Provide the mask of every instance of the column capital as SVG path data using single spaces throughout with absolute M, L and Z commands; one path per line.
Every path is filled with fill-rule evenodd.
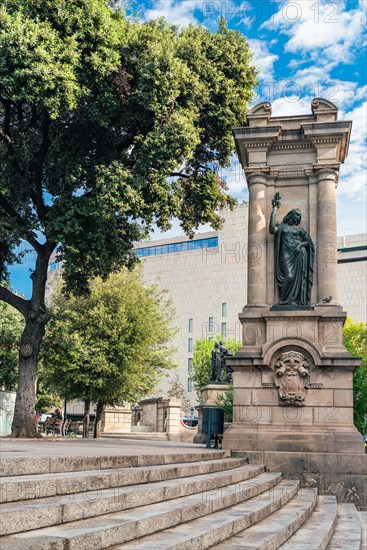
M 322 165 L 318 164 L 314 164 L 313 168 L 317 177 L 317 182 L 326 181 L 333 181 L 337 187 L 339 177 L 339 173 L 340 163 L 330 165 L 326 164 Z
M 270 172 L 270 167 L 264 166 L 257 167 L 249 167 L 244 170 L 246 177 L 247 182 L 249 186 L 256 183 L 260 183 L 266 185 L 268 180 L 268 176 Z

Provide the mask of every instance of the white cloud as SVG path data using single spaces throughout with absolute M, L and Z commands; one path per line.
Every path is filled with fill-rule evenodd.
M 314 97 L 310 96 L 308 97 L 301 97 L 294 101 L 289 97 L 280 97 L 272 102 L 272 116 L 288 116 L 304 114 L 309 114 L 311 111 L 311 102 Z
M 224 180 L 225 180 L 228 186 L 228 193 L 233 196 L 237 196 L 239 198 L 243 198 L 243 194 L 246 194 L 247 185 L 243 170 L 236 154 L 232 158 L 231 165 L 230 167 L 221 169 L 219 172 L 219 176 Z
M 154 7 L 145 11 L 144 16 L 145 20 L 156 19 L 163 17 L 170 23 L 182 26 L 186 26 L 192 23 L 198 23 L 197 19 L 193 12 L 198 9 L 202 10 L 203 3 L 198 0 L 186 0 L 182 2 L 178 2 L 175 0 L 159 0 L 155 3 Z
M 225 2 L 217 2 L 197 0 L 157 0 L 153 7 L 145 11 L 144 16 L 145 20 L 156 19 L 163 17 L 170 23 L 181 26 L 186 26 L 190 24 L 202 24 L 207 27 L 218 26 L 219 18 L 223 17 L 228 21 L 230 21 L 237 25 L 242 23 L 248 27 L 255 19 L 249 15 L 249 4 L 245 1 L 241 3 L 236 1 L 228 0 Z
M 316 2 L 312 0 L 304 0 L 300 2 L 282 1 L 277 12 L 263 24 L 263 28 L 277 30 L 287 35 L 289 39 L 285 46 L 285 52 L 300 53 L 302 57 L 309 55 L 311 59 L 318 60 L 321 66 L 331 62 L 334 66 L 340 63 L 347 63 L 352 61 L 354 54 L 362 44 L 365 18 L 365 5 L 362 1 L 355 9 L 347 10 L 348 4 L 341 2 L 331 2 L 327 0 L 323 0 Z
M 367 219 L 366 215 L 367 205 L 367 200 L 366 191 L 347 200 L 344 194 L 340 193 L 345 184 L 345 183 L 341 172 L 341 179 L 337 193 L 337 233 L 339 236 L 356 234 L 367 233 Z
M 264 81 L 270 81 L 274 79 L 274 64 L 279 58 L 279 56 L 270 52 L 268 46 L 268 42 L 263 40 L 255 39 L 248 39 L 248 42 L 253 53 L 253 62 L 255 66 L 259 69 L 259 77 Z
M 364 206 L 365 216 L 367 207 L 366 200 L 367 176 L 367 158 L 366 154 L 367 138 L 367 101 L 358 105 L 348 112 L 341 112 L 339 118 L 342 120 L 352 120 L 353 122 L 351 137 L 348 156 L 344 164 L 341 168 L 341 184 L 339 190 L 340 196 L 344 196 L 352 197 L 359 196 L 360 200 Z

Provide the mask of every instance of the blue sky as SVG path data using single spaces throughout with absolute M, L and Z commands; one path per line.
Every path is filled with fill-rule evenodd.
M 190 24 L 202 24 L 213 30 L 217 29 L 219 16 L 224 16 L 230 28 L 239 30 L 246 36 L 254 54 L 254 63 L 259 69 L 259 84 L 254 104 L 264 101 L 271 101 L 273 115 L 306 114 L 311 112 L 311 100 L 315 97 L 323 97 L 333 102 L 339 108 L 339 119 L 353 120 L 352 136 L 347 159 L 341 170 L 337 193 L 338 235 L 366 233 L 367 199 L 366 184 L 367 162 L 366 143 L 367 139 L 366 62 L 366 22 L 367 0 L 333 1 L 321 0 L 271 1 L 255 0 L 245 1 L 153 0 L 132 4 L 141 19 L 164 17 L 170 22 L 182 26 Z M 23 265 L 12 267 L 12 285 L 16 290 L 29 296 L 29 274 L 35 256 L 28 254 Z M 235 157 L 232 167 L 223 174 L 228 182 L 231 193 L 239 199 L 246 199 L 248 195 L 246 183 Z M 172 229 L 164 235 L 181 235 L 178 222 L 174 222 Z

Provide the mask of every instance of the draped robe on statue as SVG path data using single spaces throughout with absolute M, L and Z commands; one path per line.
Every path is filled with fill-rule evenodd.
M 275 271 L 279 292 L 279 304 L 286 305 L 309 305 L 311 300 L 311 291 L 313 279 L 314 245 L 312 241 L 305 230 L 296 226 L 283 223 L 278 223 L 275 241 Z

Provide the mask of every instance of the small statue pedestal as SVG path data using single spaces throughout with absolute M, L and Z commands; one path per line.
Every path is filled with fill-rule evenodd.
M 201 444 L 206 443 L 207 435 L 202 433 L 203 413 L 203 409 L 211 407 L 216 406 L 216 400 L 219 394 L 223 393 L 228 390 L 228 385 L 221 383 L 209 383 L 201 388 L 202 398 L 201 404 L 196 407 L 198 414 L 198 431 L 194 438 L 193 442 Z

